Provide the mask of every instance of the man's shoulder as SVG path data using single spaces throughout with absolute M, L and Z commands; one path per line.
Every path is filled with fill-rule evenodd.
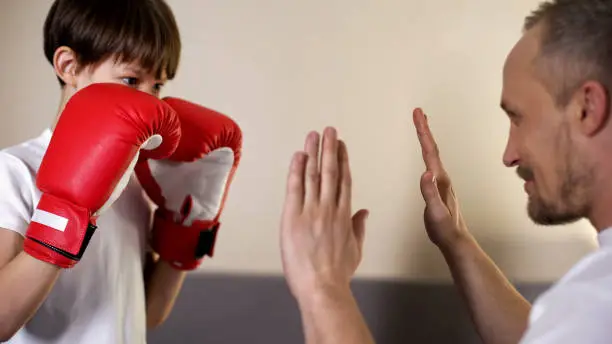
M 602 247 L 589 253 L 579 260 L 559 281 L 555 283 L 545 295 L 551 296 L 562 295 L 569 293 L 581 292 L 585 290 L 593 291 L 598 290 L 605 292 L 612 303 L 612 247 Z
M 608 245 L 606 244 L 599 247 L 583 257 L 562 277 L 558 283 L 558 287 L 562 287 L 567 285 L 571 286 L 576 284 L 581 285 L 587 283 L 594 286 L 612 287 L 612 245 Z M 609 289 L 612 296 L 612 288 Z
M 612 247 L 603 247 L 588 254 L 579 261 L 558 281 L 535 301 L 532 307 L 529 320 L 530 325 L 525 338 L 521 343 L 573 343 L 575 339 L 581 336 L 590 339 L 584 342 L 599 343 L 604 333 L 607 339 L 612 338 L 612 326 L 601 327 L 601 322 L 612 322 L 612 258 Z

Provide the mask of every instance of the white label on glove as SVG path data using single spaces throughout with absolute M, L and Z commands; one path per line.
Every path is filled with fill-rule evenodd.
M 31 220 L 33 222 L 38 223 L 51 228 L 64 232 L 66 228 L 68 223 L 68 219 L 64 217 L 39 209 L 36 209 Z

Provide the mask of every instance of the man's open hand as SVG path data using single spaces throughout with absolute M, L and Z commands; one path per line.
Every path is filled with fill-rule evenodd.
M 310 132 L 305 141 L 305 152 L 298 152 L 293 156 L 287 182 L 286 196 L 281 223 L 281 248 L 283 267 L 291 292 L 299 300 L 320 291 L 337 290 L 348 290 L 351 279 L 361 260 L 365 229 L 365 221 L 368 214 L 366 210 L 361 210 L 352 216 L 351 193 L 351 176 L 347 149 L 345 144 L 337 138 L 336 129 L 326 128 L 323 135 L 321 157 L 319 157 L 320 137 L 317 132 Z
M 438 147 L 428 124 L 426 115 L 418 108 L 413 111 L 413 119 L 419 141 L 426 170 L 421 177 L 420 184 L 422 195 L 426 204 L 424 212 L 424 221 L 428 235 L 433 243 L 443 250 L 452 249 L 453 245 L 462 237 L 469 235 L 468 230 L 459 207 L 459 203 L 448 174 L 443 165 Z

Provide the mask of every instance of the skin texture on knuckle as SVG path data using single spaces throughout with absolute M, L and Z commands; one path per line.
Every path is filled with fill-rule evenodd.
M 334 179 L 338 177 L 339 175 L 339 170 L 338 165 L 334 163 L 330 163 L 326 164 L 324 163 L 322 167 L 322 172 L 325 176 L 334 178 Z
M 443 226 L 446 226 L 451 218 L 449 211 L 442 211 L 438 209 L 427 208 L 425 211 L 425 222 L 426 226 L 435 228 L 436 229 Z
M 333 230 L 333 214 L 330 212 L 328 207 L 321 207 L 318 213 L 314 218 L 312 224 L 313 222 L 313 231 L 317 233 L 326 232 L 324 231 Z
M 344 186 L 346 188 L 351 188 L 353 179 L 349 169 L 347 168 L 349 167 L 344 167 L 339 171 L 341 179 L 341 183 L 340 186 Z
M 316 184 L 318 183 L 320 179 L 320 175 L 319 174 L 316 170 L 310 169 L 308 169 L 306 175 L 307 178 L 311 183 Z
M 291 175 L 287 184 L 287 189 L 290 194 L 296 194 L 300 192 L 301 192 L 302 188 L 301 186 L 302 182 L 301 177 L 297 174 L 295 173 Z

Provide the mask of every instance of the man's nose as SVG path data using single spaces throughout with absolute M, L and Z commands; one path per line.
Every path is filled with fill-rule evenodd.
M 508 167 L 513 167 L 519 164 L 519 156 L 517 148 L 516 140 L 514 140 L 512 133 L 510 133 L 502 159 L 505 166 Z

